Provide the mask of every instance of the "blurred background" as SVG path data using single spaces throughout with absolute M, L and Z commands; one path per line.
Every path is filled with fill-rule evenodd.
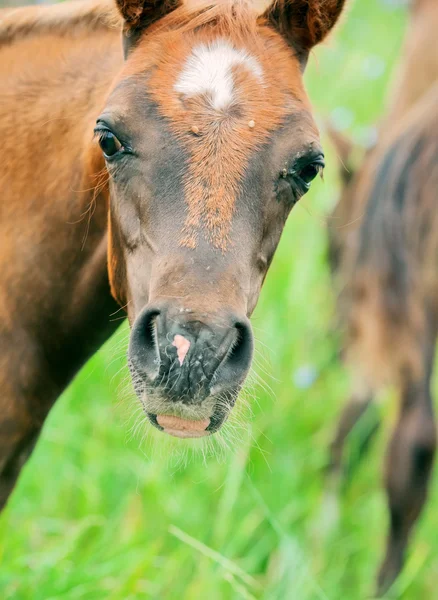
M 338 161 L 327 137 L 323 134 L 327 165 L 323 182 L 316 180 L 311 192 L 293 210 L 252 320 L 258 342 L 254 372 L 240 404 L 240 420 L 229 427 L 226 445 L 216 444 L 202 453 L 170 443 L 144 423 L 130 389 L 125 355 L 128 331 L 126 323 L 87 365 L 52 410 L 41 437 L 0 520 L 0 598 L 18 600 L 97 600 L 172 599 L 354 600 L 372 595 L 375 571 L 383 551 L 387 514 L 381 478 L 384 446 L 398 406 L 390 398 L 378 408 L 385 420 L 364 461 L 355 460 L 354 438 L 349 446 L 349 462 L 355 474 L 343 485 L 338 521 L 326 505 L 322 508 L 327 450 L 338 414 L 348 392 L 348 378 L 337 357 L 340 344 L 333 327 L 334 299 L 327 261 L 326 221 L 339 193 Z M 374 142 L 379 118 L 385 110 L 385 96 L 402 43 L 407 16 L 406 3 L 399 0 L 354 0 L 333 37 L 313 54 L 305 78 L 321 127 L 327 121 L 365 147 Z M 406 566 L 394 589 L 392 597 L 417 600 L 437 598 L 438 576 L 438 481 L 435 476 L 428 505 L 418 527 Z M 19 3 L 1 0 L 0 5 Z

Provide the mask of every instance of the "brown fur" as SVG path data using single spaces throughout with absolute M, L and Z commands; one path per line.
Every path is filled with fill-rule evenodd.
M 105 26 L 96 28 L 95 16 L 101 12 L 101 5 L 79 4 L 55 6 L 53 15 L 50 7 L 1 12 L 0 37 L 11 42 L 0 46 L 0 75 L 2 83 L 0 106 L 0 127 L 4 154 L 0 174 L 1 201 L 0 206 L 0 345 L 2 349 L 0 361 L 0 411 L 2 418 L 0 437 L 0 505 L 4 504 L 25 459 L 31 450 L 51 406 L 78 370 L 115 328 L 109 316 L 118 307 L 110 296 L 106 268 L 106 238 L 107 198 L 94 174 L 103 170 L 103 159 L 90 145 L 95 117 L 111 81 L 121 64 L 120 33 Z M 58 26 L 66 17 L 69 26 Z
M 341 189 L 341 197 L 328 221 L 331 251 L 340 256 L 343 247 L 348 248 L 351 243 L 351 238 L 359 226 L 364 214 L 364 205 L 369 191 L 370 173 L 374 172 L 385 150 L 406 126 L 404 119 L 407 114 L 438 79 L 438 53 L 436 49 L 436 33 L 438 29 L 438 13 L 436 0 L 416 0 L 412 3 L 410 18 L 401 57 L 389 95 L 387 110 L 382 119 L 379 129 L 379 144 L 367 152 L 362 162 L 360 170 L 355 175 L 355 161 L 350 161 L 355 147 L 347 140 L 343 140 L 339 133 L 331 137 L 342 162 L 340 168 L 341 178 L 350 185 Z
M 341 0 L 327 0 L 318 3 L 311 0 L 276 0 L 272 7 L 266 13 L 267 19 L 288 39 L 290 44 L 296 49 L 297 54 L 304 65 L 307 60 L 308 53 L 313 46 L 323 41 L 332 28 L 333 22 L 337 21 L 345 3 Z
M 430 88 L 431 84 L 438 79 L 438 53 L 436 47 L 436 33 L 438 29 L 438 13 L 436 0 L 414 0 L 412 4 L 410 18 L 403 51 L 402 59 L 396 72 L 394 83 L 390 92 L 388 109 L 381 128 L 381 137 L 391 136 L 391 132 L 417 102 Z
M 207 231 L 212 243 L 222 250 L 226 250 L 238 187 L 249 158 L 288 115 L 301 110 L 311 111 L 298 73 L 292 69 L 287 48 L 267 28 L 256 35 L 257 18 L 246 11 L 231 13 L 227 4 L 194 13 L 194 18 L 183 8 L 174 12 L 159 24 L 160 37 L 165 37 L 165 46 L 158 39 L 155 45 L 146 38 L 135 51 L 124 76 L 155 67 L 153 74 L 148 83 L 148 89 L 163 116 L 167 118 L 177 137 L 188 150 L 190 157 L 190 168 L 185 180 L 185 194 L 188 206 L 188 213 L 183 230 L 182 245 L 191 248 L 196 247 L 200 227 Z M 173 86 L 193 46 L 193 30 L 205 27 L 204 36 L 196 35 L 196 43 L 207 43 L 212 39 L 208 24 L 214 24 L 215 37 L 223 37 L 256 57 L 263 70 L 264 86 L 258 85 L 253 75 L 242 67 L 234 67 L 234 78 L 239 95 L 231 107 L 218 112 L 210 106 L 209 98 L 202 95 L 194 98 L 184 99 L 174 94 Z M 275 65 L 270 64 L 264 49 L 268 43 L 278 59 Z M 282 87 L 278 87 L 278 80 L 271 75 L 279 71 L 285 73 Z M 253 129 L 247 125 L 252 119 L 256 123 Z M 200 130 L 193 134 L 193 124 Z
M 436 26 L 438 22 L 438 5 L 428 0 L 418 0 L 414 5 L 405 48 L 389 109 L 382 126 L 378 144 L 366 157 L 360 170 L 351 178 L 345 179 L 341 199 L 330 226 L 331 252 L 342 289 L 339 304 L 339 314 L 346 331 L 345 357 L 354 375 L 355 387 L 350 401 L 344 409 L 331 450 L 331 473 L 339 473 L 342 467 L 342 451 L 345 440 L 375 392 L 385 385 L 394 385 L 400 394 L 400 414 L 388 448 L 385 477 L 391 519 L 386 554 L 378 577 L 378 591 L 383 594 L 394 581 L 402 567 L 411 530 L 424 505 L 436 446 L 436 434 L 430 385 L 438 324 L 438 226 L 436 206 L 438 183 L 438 53 L 436 49 Z M 344 153 L 344 161 L 348 160 L 348 146 L 335 143 Z
M 50 408 L 87 359 L 97 350 L 118 324 L 111 317 L 117 306 L 110 292 L 109 274 L 113 296 L 126 307 L 132 322 L 157 297 L 170 303 L 175 315 L 180 315 L 179 303 L 192 299 L 193 320 L 183 324 L 201 329 L 212 362 L 219 359 L 211 332 L 232 309 L 233 324 L 223 328 L 227 343 L 246 344 L 245 360 L 251 359 L 251 335 L 248 322 L 291 204 L 277 202 L 272 189 L 278 175 L 276 162 L 260 187 L 270 202 L 259 203 L 257 236 L 235 218 L 236 182 L 257 155 L 274 128 L 281 141 L 275 146 L 283 161 L 292 158 L 318 136 L 302 86 L 297 57 L 281 39 L 274 21 L 256 15 L 239 3 L 226 9 L 221 5 L 193 9 L 177 8 L 176 2 L 118 2 L 122 20 L 108 2 L 78 2 L 0 12 L 0 74 L 2 82 L 0 116 L 2 144 L 0 244 L 0 505 L 4 504 L 37 437 Z M 202 241 L 202 252 L 179 247 L 156 256 L 156 233 L 147 231 L 147 202 L 139 203 L 137 215 L 126 197 L 115 198 L 115 183 L 125 176 L 121 190 L 126 191 L 136 178 L 104 161 L 92 130 L 115 89 L 119 94 L 118 114 L 127 120 L 141 107 L 132 129 L 143 134 L 138 145 L 149 148 L 153 135 L 176 159 L 191 159 L 183 190 L 187 198 L 187 235 L 196 235 L 204 227 L 211 239 Z M 182 59 L 195 35 L 204 40 L 223 25 L 223 35 L 261 55 L 272 98 L 264 98 L 247 73 L 237 69 L 234 75 L 246 97 L 239 99 L 241 115 L 228 115 L 215 124 L 220 133 L 213 141 L 207 113 L 199 97 L 185 112 L 168 97 L 172 70 L 164 70 L 154 50 L 159 41 L 171 60 Z M 322 1 L 297 2 L 282 20 L 285 35 L 301 58 L 332 28 L 342 3 L 329 2 L 323 25 L 316 8 Z M 225 257 L 215 247 L 225 248 L 231 221 L 243 233 L 240 247 Z M 250 363 L 240 368 L 236 359 L 222 379 L 234 378 L 237 391 Z M 289 141 L 279 124 L 292 108 L 297 118 L 288 127 L 300 134 Z M 255 36 L 271 47 L 271 56 L 278 56 L 279 65 L 268 65 Z M 203 196 L 194 178 L 201 178 L 216 192 L 216 211 L 211 196 Z M 139 323 L 138 360 L 146 354 L 145 331 Z M 148 88 L 156 106 L 144 104 L 146 75 L 157 84 Z M 212 169 L 223 170 L 225 165 L 230 174 L 222 188 Z M 282 86 L 272 85 L 273 69 L 285 69 Z M 195 120 L 199 122 L 200 136 L 186 134 Z M 132 83 L 137 102 L 130 103 L 125 91 Z M 180 154 L 172 154 L 172 134 L 182 148 Z M 254 271 L 246 273 L 239 260 L 242 255 Z M 206 318 L 202 305 L 212 311 L 206 328 L 201 320 Z M 190 376 L 202 378 L 202 369 L 193 367 Z M 223 144 L 232 145 L 237 167 Z M 142 107 L 160 118 L 146 120 Z M 159 221 L 170 229 L 178 219 Z M 215 154 L 215 164 L 207 162 L 209 150 Z M 179 201 L 179 187 L 173 186 L 173 198 Z M 190 419 L 202 413 L 194 404 Z M 245 126 L 251 118 L 256 122 L 254 130 Z M 194 161 L 205 161 L 201 174 Z M 156 162 L 156 149 L 147 164 Z M 122 230 L 121 212 L 128 226 Z M 305 43 L 303 29 L 310 29 Z M 121 44 L 123 30 L 125 65 Z M 192 268 L 196 258 L 200 272 Z M 169 48 L 176 40 L 180 49 Z M 152 195 L 138 194 L 142 201 Z M 236 338 L 226 338 L 231 329 Z
M 344 260 L 344 275 L 348 282 L 341 300 L 342 311 L 348 323 L 348 361 L 358 366 L 369 387 L 376 388 L 388 383 L 403 384 L 404 379 L 424 378 L 422 343 L 425 333 L 427 315 L 424 310 L 425 306 L 433 308 L 438 294 L 438 283 L 435 276 L 438 251 L 438 236 L 432 235 L 438 228 L 436 217 L 436 191 L 438 183 L 438 84 L 405 116 L 403 131 L 387 149 L 378 163 L 381 168 L 383 158 L 393 149 L 396 155 L 394 163 L 386 176 L 384 187 L 377 192 L 382 199 L 382 208 L 374 207 L 375 217 L 370 216 L 372 209 L 369 202 L 357 233 Z M 403 208 L 391 205 L 392 199 L 404 203 Z M 400 191 L 401 181 L 406 176 L 406 190 Z M 377 176 L 375 172 L 370 178 L 374 183 Z
M 24 37 L 39 36 L 53 32 L 58 36 L 67 35 L 71 37 L 101 29 L 121 29 L 122 22 L 113 2 L 109 0 L 77 0 L 73 2 L 64 2 L 51 6 L 30 6 L 15 8 L 0 9 L 0 43 L 11 43 L 15 40 L 23 40 Z

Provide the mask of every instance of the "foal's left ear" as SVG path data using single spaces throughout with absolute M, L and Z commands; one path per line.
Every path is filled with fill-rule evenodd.
M 347 0 L 274 0 L 273 4 L 265 13 L 265 18 L 286 38 L 288 42 L 295 50 L 303 68 L 305 67 L 310 50 L 324 39 L 337 21 Z
M 116 4 L 124 22 L 123 28 L 124 40 L 123 39 L 124 47 L 125 57 L 136 43 L 144 30 L 152 24 L 174 10 L 181 4 L 181 0 L 116 0 Z

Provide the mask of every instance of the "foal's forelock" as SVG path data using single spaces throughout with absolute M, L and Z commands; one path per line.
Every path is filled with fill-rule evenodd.
M 237 199 L 249 160 L 281 124 L 290 113 L 307 110 L 307 99 L 301 84 L 300 65 L 284 42 L 267 28 L 245 35 L 242 31 L 211 27 L 201 32 L 166 31 L 155 45 L 151 40 L 153 34 L 140 43 L 133 56 L 134 64 L 144 72 L 145 61 L 151 65 L 147 83 L 147 92 L 187 153 L 188 163 L 183 183 L 188 215 L 182 228 L 180 245 L 190 248 L 196 248 L 201 233 L 213 246 L 224 251 L 230 243 L 229 236 Z

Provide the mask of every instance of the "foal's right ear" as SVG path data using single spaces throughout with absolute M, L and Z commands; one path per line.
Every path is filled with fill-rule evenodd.
M 135 45 L 143 31 L 152 24 L 174 10 L 181 4 L 181 0 L 116 0 L 117 7 L 123 19 L 123 41 L 125 58 Z
M 272 5 L 265 13 L 265 17 L 271 25 L 275 27 L 295 50 L 300 61 L 303 70 L 304 70 L 310 50 L 325 38 L 338 20 L 346 1 L 347 0 L 273 0 Z

